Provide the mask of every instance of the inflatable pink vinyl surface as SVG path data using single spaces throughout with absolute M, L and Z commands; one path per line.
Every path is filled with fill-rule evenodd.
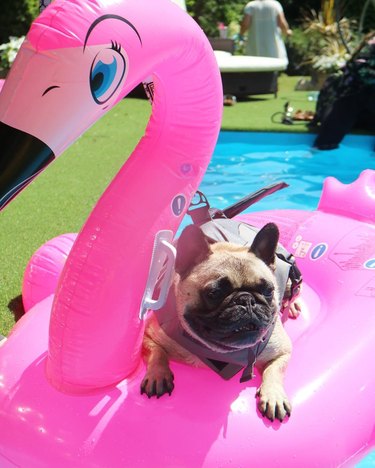
M 77 393 L 110 385 L 133 372 L 139 360 L 139 347 L 143 323 L 131 314 L 123 314 L 128 310 L 139 310 L 147 277 L 155 234 L 163 228 L 175 232 L 209 162 L 220 127 L 222 99 L 220 77 L 208 42 L 199 28 L 184 11 L 169 2 L 144 6 L 147 16 L 142 11 L 142 4 L 135 2 L 88 2 L 54 2 L 33 24 L 1 93 L 0 114 L 4 134 L 28 148 L 27 156 L 9 143 L 4 158 L 9 163 L 2 177 L 0 206 L 6 204 L 16 193 L 95 121 L 146 77 L 153 75 L 155 86 L 160 90 L 155 96 L 152 115 L 145 135 L 127 162 L 102 196 L 83 229 L 68 260 L 54 305 L 47 365 L 49 378 L 56 387 Z M 104 333 L 111 337 L 104 354 L 97 347 Z M 126 358 L 121 351 L 126 342 L 133 351 Z M 133 236 L 139 226 L 143 227 L 146 236 Z M 72 348 L 80 357 L 78 361 L 71 361 Z M 107 322 L 102 329 L 91 326 L 101 321 Z M 112 310 L 113 320 L 106 320 L 108 310 Z M 197 73 L 205 84 L 196 84 Z M 138 214 L 129 217 L 136 204 Z M 164 17 L 154 24 L 162 9 Z M 98 373 L 98 366 L 106 369 Z
M 280 226 L 283 244 L 296 255 L 305 278 L 303 317 L 286 325 L 294 344 L 294 353 L 286 377 L 286 386 L 294 407 L 292 417 L 283 423 L 264 420 L 257 411 L 254 397 L 259 378 L 245 385 L 236 378 L 225 382 L 211 371 L 173 364 L 176 386 L 172 396 L 150 401 L 138 391 L 144 371 L 140 354 L 143 325 L 138 313 L 145 307 L 145 291 L 154 241 L 161 230 L 175 233 L 209 162 L 220 126 L 222 93 L 218 69 L 209 43 L 192 19 L 167 0 L 108 1 L 56 0 L 33 25 L 0 96 L 2 164 L 0 178 L 0 197 L 3 206 L 100 116 L 127 94 L 138 83 L 152 74 L 155 87 L 152 115 L 144 138 L 103 195 L 75 241 L 67 259 L 56 268 L 57 290 L 46 298 L 25 297 L 35 304 L 16 326 L 0 351 L 0 421 L 4 430 L 0 439 L 0 466 L 156 467 L 281 466 L 349 466 L 375 443 L 374 418 L 375 378 L 368 361 L 374 350 L 374 261 L 375 229 L 374 224 L 375 174 L 368 170 L 349 188 L 328 180 L 317 212 L 269 212 L 248 217 L 255 225 L 274 220 Z M 22 141 L 23 152 L 9 141 Z M 38 273 L 31 284 L 33 292 L 40 277 Z M 142 225 L 144 236 L 133 236 Z

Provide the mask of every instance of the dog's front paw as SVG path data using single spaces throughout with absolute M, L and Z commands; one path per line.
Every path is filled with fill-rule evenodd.
M 290 416 L 291 412 L 291 405 L 285 392 L 282 386 L 266 386 L 261 385 L 257 392 L 258 402 L 258 408 L 261 414 L 266 417 L 271 421 L 278 419 L 281 423 L 285 418 L 286 416 Z
M 141 384 L 140 391 L 141 389 L 141 394 L 146 394 L 150 398 L 155 395 L 158 399 L 167 392 L 170 396 L 174 388 L 174 376 L 169 368 L 163 368 L 155 368 L 151 370 L 147 370 L 146 374 Z
M 289 318 L 294 319 L 298 318 L 301 313 L 302 307 L 301 309 L 301 304 L 298 298 L 296 299 L 290 303 L 288 313 Z

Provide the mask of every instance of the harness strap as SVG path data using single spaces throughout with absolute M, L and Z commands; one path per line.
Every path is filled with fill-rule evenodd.
M 206 196 L 202 192 L 197 191 L 193 199 L 187 212 L 192 218 L 194 224 L 201 224 L 212 219 L 221 218 L 232 218 L 246 209 L 250 206 L 256 203 L 265 197 L 272 194 L 277 191 L 290 186 L 284 182 L 278 182 L 280 183 L 275 183 L 262 188 L 246 196 L 232 205 L 222 210 L 211 208 Z
M 244 369 L 240 381 L 241 383 L 246 382 L 250 380 L 254 377 L 254 366 L 256 362 L 256 359 L 261 353 L 266 346 L 271 336 L 275 326 L 276 321 L 275 319 L 265 335 L 259 343 L 254 347 L 249 348 L 248 353 L 248 365 Z
M 291 284 L 290 289 L 290 296 L 283 305 L 284 310 L 290 303 L 299 295 L 301 287 L 302 279 L 302 274 L 296 263 L 294 256 L 290 252 L 285 251 L 287 255 L 277 253 L 278 257 L 284 262 L 289 265 L 289 269 L 288 278 Z

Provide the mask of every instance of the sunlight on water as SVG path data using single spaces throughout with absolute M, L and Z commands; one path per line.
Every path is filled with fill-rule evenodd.
M 221 132 L 212 160 L 200 187 L 206 195 L 212 207 L 223 208 L 266 185 L 284 181 L 289 187 L 270 196 L 251 207 L 248 211 L 259 211 L 273 209 L 313 209 L 317 207 L 324 179 L 330 175 L 345 183 L 353 182 L 363 170 L 368 168 L 375 169 L 374 137 L 347 136 L 339 149 L 330 151 L 319 151 L 312 148 L 313 135 L 266 133 Z

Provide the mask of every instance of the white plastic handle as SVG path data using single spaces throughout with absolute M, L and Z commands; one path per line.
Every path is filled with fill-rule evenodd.
M 148 278 L 140 309 L 140 319 L 143 319 L 147 310 L 158 310 L 165 304 L 171 283 L 173 274 L 176 255 L 176 250 L 172 243 L 173 237 L 173 231 L 164 230 L 158 232 L 155 237 L 153 250 Z M 158 286 L 160 291 L 157 299 L 153 299 L 155 287 L 158 281 L 160 282 Z M 162 269 L 163 270 L 162 277 L 161 275 Z

